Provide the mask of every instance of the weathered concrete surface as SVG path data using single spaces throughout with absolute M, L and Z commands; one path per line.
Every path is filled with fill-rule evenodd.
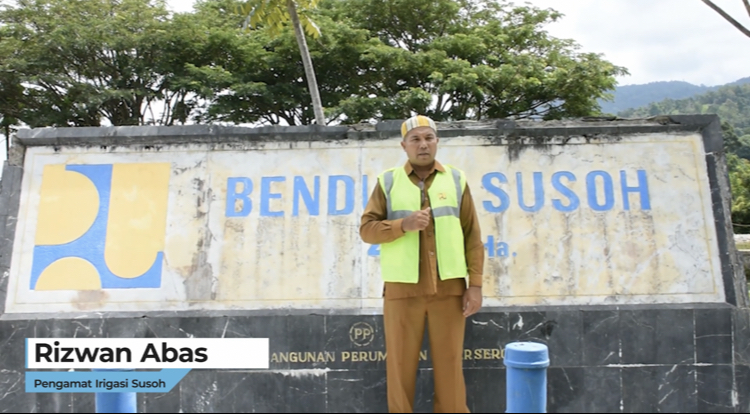
M 742 262 L 746 270 L 750 270 L 750 250 L 740 250 L 739 253 L 740 259 Z
M 272 353 L 269 372 L 192 371 L 172 393 L 138 396 L 141 412 L 202 412 L 225 411 L 385 412 L 384 351 L 375 255 L 357 237 L 358 215 L 380 169 L 405 161 L 398 149 L 398 122 L 347 128 L 272 128 L 260 130 L 221 127 L 50 129 L 20 132 L 14 160 L 7 165 L 0 188 L 8 206 L 2 240 L 14 240 L 11 263 L 9 242 L 0 247 L 0 269 L 13 269 L 0 282 L 0 292 L 9 291 L 0 320 L 0 406 L 4 411 L 93 412 L 93 396 L 84 394 L 27 394 L 23 392 L 23 344 L 26 337 L 270 337 Z M 502 412 L 505 408 L 502 348 L 513 340 L 534 340 L 550 346 L 548 412 L 750 412 L 750 323 L 743 266 L 735 248 L 729 217 L 729 193 L 718 118 L 710 116 L 656 118 L 651 120 L 582 120 L 544 123 L 499 121 L 440 124 L 441 148 L 438 157 L 467 171 L 488 246 L 485 308 L 468 322 L 464 360 L 471 412 Z M 37 238 L 52 246 L 81 236 L 100 211 L 102 200 L 109 201 L 101 254 L 111 275 L 73 260 L 38 276 L 43 285 L 31 284 L 34 258 L 50 254 L 38 249 Z M 431 367 L 428 347 L 420 364 L 416 410 L 431 411 Z M 154 263 L 162 263 L 158 287 L 136 287 Z M 67 283 L 86 288 L 91 283 L 116 283 L 112 288 L 60 290 Z M 76 172 L 54 166 L 64 163 L 100 167 Z M 54 226 L 57 211 L 72 211 L 64 225 Z M 235 203 L 228 202 L 229 177 L 234 178 Z M 640 192 L 639 169 L 645 172 L 648 192 Z M 366 328 L 367 337 L 352 337 L 353 327 Z M 155 228 L 163 228 L 163 239 L 146 236 Z M 320 177 L 320 200 L 315 200 L 315 176 Z M 248 178 L 254 187 L 246 200 L 243 191 Z M 169 183 L 164 183 L 162 164 L 169 164 Z M 43 279 L 54 274 L 72 274 L 76 277 Z M 541 173 L 541 186 L 534 186 L 535 172 Z
M 502 350 L 507 343 L 518 340 L 543 342 L 549 346 L 551 363 L 548 373 L 548 412 L 630 413 L 635 412 L 750 412 L 750 358 L 748 313 L 727 305 L 665 305 L 646 307 L 641 306 L 510 308 L 503 312 L 483 312 L 472 317 L 467 325 L 464 359 L 469 405 L 472 412 L 505 412 L 506 400 Z M 25 337 L 149 337 L 172 338 L 199 337 L 270 337 L 271 359 L 269 371 L 217 370 L 192 370 L 169 394 L 139 394 L 139 412 L 387 412 L 382 316 L 311 315 L 283 315 L 223 317 L 121 318 L 0 321 L 0 353 L 0 410 L 11 412 L 95 412 L 92 394 L 24 394 L 23 342 Z M 419 370 L 415 412 L 432 412 L 432 373 L 429 347 L 425 344 Z M 356 337 L 352 332 L 354 327 L 372 328 L 374 335 Z
M 300 127 L 251 130 L 207 127 L 167 129 L 148 128 L 106 129 L 102 136 L 109 145 L 93 145 L 95 129 L 33 130 L 19 135 L 27 146 L 20 217 L 23 227 L 16 234 L 6 313 L 152 311 L 205 311 L 295 309 L 358 310 L 366 314 L 379 310 L 381 291 L 377 248 L 362 243 L 358 234 L 359 218 L 380 171 L 406 162 L 397 137 L 382 136 L 388 131 L 348 131 L 344 127 L 318 128 L 306 137 Z M 438 159 L 466 170 L 486 243 L 485 306 L 528 305 L 674 303 L 736 301 L 726 295 L 723 275 L 734 271 L 722 261 L 715 214 L 726 196 L 721 186 L 711 185 L 712 141 L 705 141 L 703 132 L 663 128 L 657 123 L 631 121 L 596 127 L 589 123 L 526 124 L 515 129 L 486 123 L 443 130 Z M 90 251 L 85 243 L 64 254 L 84 258 L 104 256 L 103 262 L 92 267 L 77 259 L 41 260 L 44 251 L 84 238 L 97 217 L 102 221 L 104 252 Z M 105 165 L 112 182 L 94 180 L 106 170 L 72 171 L 62 165 Z M 121 145 L 159 131 L 153 146 Z M 107 285 L 102 272 L 129 279 L 127 286 Z M 143 277 L 152 265 L 159 267 L 153 275 Z M 56 274 L 76 274 L 58 280 Z
M 9 279 L 13 242 L 17 221 L 18 209 L 21 193 L 20 189 L 22 178 L 22 168 L 12 165 L 5 161 L 3 168 L 3 178 L 0 182 L 0 299 L 2 306 L 0 309 L 4 309 L 6 302 L 7 290 Z

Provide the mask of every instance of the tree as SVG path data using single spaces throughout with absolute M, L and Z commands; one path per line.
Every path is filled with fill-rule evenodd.
M 554 119 L 598 114 L 597 98 L 608 97 L 607 91 L 614 89 L 616 76 L 627 73 L 626 69 L 602 60 L 600 56 L 592 53 L 577 53 L 578 46 L 572 41 L 557 39 L 548 35 L 543 26 L 558 19 L 560 14 L 552 10 L 543 10 L 529 6 L 516 6 L 506 1 L 480 0 L 332 0 L 326 3 L 334 20 L 348 23 L 354 28 L 367 30 L 373 39 L 364 54 L 351 58 L 366 66 L 359 75 L 362 88 L 339 104 L 336 113 L 345 122 L 357 122 L 374 119 L 406 117 L 415 112 L 427 114 L 437 120 L 454 120 L 496 118 L 537 118 Z
M 622 117 L 643 117 L 659 115 L 680 114 L 718 114 L 723 122 L 730 124 L 736 132 L 737 137 L 750 134 L 750 84 L 740 84 L 738 85 L 728 85 L 688 98 L 678 100 L 668 99 L 652 103 L 642 107 L 625 110 L 617 114 Z M 726 148 L 732 152 L 737 152 L 732 148 Z M 728 142 L 727 137 L 725 132 L 725 142 Z
M 169 14 L 157 0 L 18 0 L 15 6 L 0 10 L 0 88 L 20 87 L 20 93 L 4 93 L 0 100 L 0 114 L 31 126 L 90 126 L 108 122 L 115 125 L 197 123 L 310 124 L 317 118 L 296 33 L 269 14 L 265 20 L 272 30 L 252 30 L 249 36 L 237 36 L 250 15 L 240 13 L 239 0 L 200 0 L 191 13 Z M 574 41 L 550 38 L 543 26 L 559 17 L 557 12 L 487 0 L 328 0 L 315 9 L 314 18 L 325 34 L 309 42 L 309 58 L 315 61 L 315 76 L 320 102 L 328 122 L 356 122 L 398 118 L 422 111 L 438 120 L 502 118 L 556 118 L 599 114 L 597 100 L 615 87 L 615 76 L 626 71 L 592 53 L 580 53 Z M 313 13 L 297 4 L 301 25 L 307 24 L 303 16 Z
M 735 233 L 750 233 L 750 84 L 725 86 L 702 94 L 681 100 L 667 99 L 638 108 L 629 109 L 618 113 L 618 116 L 626 118 L 679 114 L 718 114 L 721 120 L 721 127 L 732 194 L 732 219 Z
M 20 92 L 0 101 L 0 112 L 32 127 L 45 126 L 98 126 L 105 122 L 114 125 L 162 124 L 170 125 L 177 121 L 186 122 L 192 103 L 188 96 L 197 85 L 185 81 L 188 61 L 200 62 L 201 56 L 190 54 L 197 48 L 187 46 L 196 36 L 184 22 L 176 26 L 161 0 L 17 0 L 14 6 L 7 6 L 0 10 L 0 68 L 0 74 L 14 74 L 18 85 L 22 85 Z M 162 106 L 164 113 L 157 113 Z
M 464 119 L 585 116 L 599 113 L 597 100 L 615 86 L 615 76 L 626 71 L 592 54 L 579 53 L 574 42 L 550 38 L 542 26 L 558 15 L 553 12 L 489 2 L 484 10 L 473 8 L 473 2 L 414 0 L 397 4 L 368 3 L 357 0 L 327 0 L 315 12 L 315 18 L 325 34 L 308 45 L 316 64 L 315 70 L 321 98 L 328 121 L 351 123 L 405 117 L 414 112 L 426 113 L 439 120 Z M 238 53 L 199 69 L 206 73 L 204 85 L 212 91 L 203 96 L 209 103 L 204 122 L 250 122 L 304 124 L 313 116 L 303 81 L 304 77 L 295 36 L 289 29 L 275 36 L 264 30 L 257 30 L 247 37 L 248 45 Z M 205 13 L 220 4 L 229 5 L 231 0 L 209 0 L 198 7 L 197 13 Z M 422 21 L 432 22 L 422 35 L 395 31 L 423 27 Z M 402 26 L 387 24 L 385 19 L 391 19 Z M 413 18 L 415 8 L 422 18 Z
M 281 32 L 284 22 L 291 21 L 301 56 L 307 80 L 314 111 L 316 123 L 320 125 L 326 125 L 324 113 L 314 68 L 305 36 L 305 32 L 315 37 L 320 36 L 320 31 L 316 24 L 307 15 L 309 11 L 317 6 L 319 0 L 250 0 L 242 6 L 243 14 L 247 15 L 245 26 L 256 26 L 261 24 L 268 28 L 272 34 L 277 35 Z
M 744 148 L 744 144 L 740 140 L 739 136 L 738 136 L 734 127 L 728 122 L 722 120 L 721 126 L 724 148 L 727 153 L 731 153 L 736 155 L 742 157 L 741 153 L 745 153 L 748 148 Z
M 176 122 L 184 123 L 188 122 L 205 123 L 224 120 L 210 115 L 215 109 L 212 104 L 217 97 L 234 96 L 242 92 L 240 87 L 231 81 L 235 71 L 239 72 L 256 73 L 262 65 L 258 63 L 258 56 L 264 51 L 262 45 L 253 38 L 246 36 L 238 36 L 239 26 L 245 18 L 235 12 L 236 1 L 228 0 L 212 1 L 206 2 L 198 1 L 194 11 L 173 15 L 162 38 L 160 58 L 153 69 L 162 79 L 162 101 L 165 107 L 160 118 L 156 123 L 170 125 Z M 251 113 L 247 118 L 239 122 L 257 123 L 260 118 Z
M 731 153 L 727 155 L 727 165 L 729 172 L 729 176 L 732 198 L 731 216 L 735 234 L 745 234 L 750 233 L 750 162 Z
M 21 112 L 23 103 L 23 88 L 18 77 L 13 72 L 3 71 L 0 74 L 0 132 L 3 136 L 6 155 L 6 160 L 9 156 L 11 134 L 14 130 L 14 126 L 18 124 L 17 116 Z
M 166 17 L 166 9 L 141 0 L 108 1 L 38 0 L 17 0 L 17 7 L 7 7 L 0 14 L 0 37 L 2 54 L 11 58 L 0 62 L 0 69 L 15 72 L 29 86 L 25 88 L 24 95 L 28 104 L 18 118 L 33 127 L 45 125 L 64 126 L 99 126 L 103 118 L 115 125 L 133 125 L 142 122 L 142 104 L 152 93 L 151 87 L 156 81 L 152 69 L 154 56 L 158 53 L 152 40 L 160 28 L 161 18 Z
M 5 147 L 6 159 L 8 159 L 10 154 L 10 149 L 11 133 L 15 131 L 14 125 L 17 125 L 17 120 L 11 117 L 3 116 L 0 120 L 0 126 L 1 130 L 0 132 L 3 136 L 4 145 Z
M 203 86 L 199 97 L 206 102 L 206 110 L 196 122 L 216 122 L 302 125 L 312 123 L 315 119 L 295 34 L 289 29 L 275 35 L 266 30 L 256 30 L 249 36 L 234 36 L 233 45 L 212 60 L 210 64 L 196 65 L 193 69 L 194 80 Z M 376 39 L 372 39 L 366 30 L 352 28 L 348 23 L 334 20 L 327 11 L 316 14 L 316 20 L 326 34 L 309 43 L 311 56 L 317 61 L 315 69 L 322 103 L 328 118 L 335 117 L 334 110 L 342 100 L 358 92 L 367 81 L 361 74 L 368 68 L 359 58 Z M 238 11 L 237 3 L 230 0 L 211 0 L 197 4 L 194 19 L 204 21 L 204 25 L 219 30 L 235 26 L 235 17 L 245 18 Z
M 715 4 L 710 0 L 702 0 L 703 2 L 715 11 L 736 28 L 746 36 L 750 37 L 750 30 L 736 20 L 722 9 Z M 742 0 L 742 1 L 749 16 L 750 14 L 750 0 Z

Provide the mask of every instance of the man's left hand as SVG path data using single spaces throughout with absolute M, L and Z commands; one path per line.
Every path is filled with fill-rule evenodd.
M 481 287 L 471 286 L 465 292 L 463 296 L 463 313 L 464 317 L 468 317 L 478 312 L 482 305 L 482 296 Z

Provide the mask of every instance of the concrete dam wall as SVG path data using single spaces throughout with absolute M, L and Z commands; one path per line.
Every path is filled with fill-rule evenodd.
M 37 337 L 211 338 L 270 337 L 269 371 L 193 370 L 169 394 L 140 394 L 139 406 L 142 412 L 252 412 L 380 412 L 387 411 L 379 249 L 359 239 L 359 220 L 379 171 L 405 163 L 396 120 L 375 125 L 241 128 L 216 126 L 57 128 L 18 131 L 11 159 L 4 164 L 0 195 L 0 406 L 21 412 L 93 412 L 93 394 L 28 394 L 24 392 L 24 338 Z M 504 121 L 439 123 L 438 160 L 465 170 L 478 211 L 486 252 L 482 310 L 467 322 L 464 364 L 471 412 L 505 411 L 504 345 L 514 340 L 545 342 L 550 350 L 548 412 L 750 412 L 750 318 L 744 270 L 734 245 L 730 216 L 730 193 L 717 116 L 675 116 L 636 120 Z M 433 411 L 430 351 L 425 342 L 420 363 L 416 410 Z

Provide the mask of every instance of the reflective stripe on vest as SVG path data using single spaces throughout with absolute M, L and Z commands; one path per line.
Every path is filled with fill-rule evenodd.
M 460 172 L 452 167 L 450 170 L 454 180 L 457 203 L 458 207 L 444 206 L 433 209 L 432 212 L 433 217 L 438 217 L 451 215 L 460 218 L 460 207 L 462 199 L 462 189 Z M 387 220 L 393 220 L 407 217 L 413 212 L 408 210 L 400 210 L 394 211 L 392 207 L 392 199 L 390 196 L 394 182 L 393 178 L 394 170 L 388 170 L 383 174 L 385 191 L 387 202 Z
M 434 221 L 434 233 L 439 275 L 441 280 L 467 277 L 467 269 L 465 257 L 463 233 L 460 221 L 460 207 L 466 178 L 460 170 L 447 166 L 444 172 L 437 172 L 428 191 L 431 207 L 431 215 Z M 381 248 L 380 261 L 382 278 L 385 282 L 418 283 L 420 260 L 420 232 L 411 231 L 389 243 L 382 243 Z M 402 166 L 382 172 L 379 177 L 379 183 L 386 197 L 388 220 L 404 219 L 422 207 L 421 196 L 423 190 L 412 183 Z

